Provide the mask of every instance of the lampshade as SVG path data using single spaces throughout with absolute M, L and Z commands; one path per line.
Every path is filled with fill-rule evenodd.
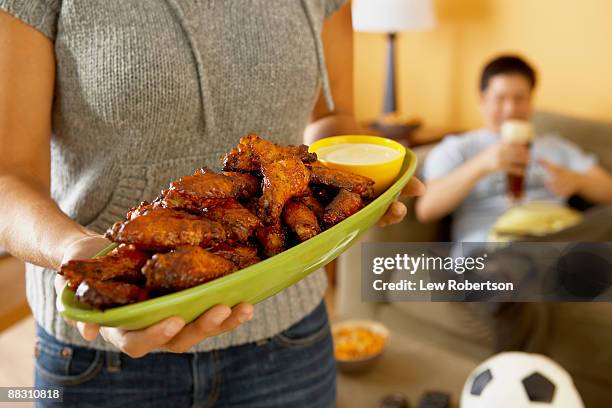
M 434 8 L 431 0 L 353 0 L 352 5 L 353 26 L 355 31 L 370 32 L 396 32 L 416 30 L 424 30 L 433 28 L 435 24 Z

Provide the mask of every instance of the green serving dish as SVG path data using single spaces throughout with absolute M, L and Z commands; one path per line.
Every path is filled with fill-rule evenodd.
M 142 329 L 171 316 L 177 315 L 190 322 L 216 304 L 225 304 L 231 307 L 242 302 L 254 304 L 260 302 L 290 286 L 332 261 L 343 252 L 366 231 L 373 226 L 397 197 L 416 171 L 417 159 L 413 152 L 408 149 L 399 177 L 386 191 L 357 213 L 318 235 L 275 256 L 231 274 L 192 288 L 133 304 L 100 311 L 91 308 L 77 301 L 72 291 L 65 286 L 60 298 L 65 309 L 61 311 L 65 317 L 75 320 L 131 330 Z M 117 244 L 111 244 L 95 256 L 103 256 L 115 248 Z

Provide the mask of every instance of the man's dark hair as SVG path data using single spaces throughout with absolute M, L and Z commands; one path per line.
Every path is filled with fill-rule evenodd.
M 487 63 L 482 72 L 480 80 L 480 91 L 485 91 L 487 88 L 492 77 L 504 74 L 516 74 L 524 76 L 528 81 L 532 89 L 536 86 L 536 74 L 534 70 L 526 61 L 519 57 L 514 55 L 504 55 L 494 59 Z

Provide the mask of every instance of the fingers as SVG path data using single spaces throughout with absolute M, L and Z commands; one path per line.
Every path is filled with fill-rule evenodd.
M 101 235 L 87 235 L 73 242 L 65 248 L 61 263 L 64 264 L 70 260 L 79 259 L 89 259 L 111 243 L 111 241 Z
M 423 195 L 425 192 L 425 186 L 417 177 L 412 177 L 407 184 L 402 190 L 401 195 L 407 197 L 417 197 Z
M 78 322 L 71 321 L 73 327 L 76 324 L 77 329 L 83 338 L 87 341 L 94 341 L 97 337 L 97 336 L 100 331 L 100 326 L 96 324 L 77 321 Z
M 383 227 L 401 222 L 407 213 L 407 209 L 405 205 L 398 201 L 394 201 L 390 206 L 385 214 L 380 219 L 377 224 L 379 227 Z
M 229 318 L 224 321 L 221 326 L 221 333 L 223 332 L 230 331 L 236 328 L 241 324 L 252 319 L 254 310 L 253 306 L 249 304 L 239 304 L 232 309 L 232 313 Z
M 564 169 L 563 167 L 556 164 L 545 159 L 540 159 L 539 162 L 546 170 L 554 176 L 555 175 L 560 174 L 562 173 Z
M 525 166 L 518 164 L 511 164 L 507 166 L 506 171 L 509 174 L 516 176 L 525 176 L 526 172 L 526 170 Z
M 407 209 L 405 205 L 398 201 L 394 201 L 390 206 L 386 212 L 377 223 L 380 228 L 388 225 L 397 224 L 403 220 L 407 213 Z M 407 197 L 416 197 L 425 193 L 425 185 L 417 178 L 413 176 L 401 192 L 401 195 Z
M 561 182 L 557 181 L 552 181 L 547 183 L 546 184 L 546 188 L 552 192 L 554 194 L 559 197 L 566 198 L 572 195 L 573 192 L 571 190 L 568 186 Z
M 506 171 L 514 167 L 517 167 L 526 168 L 528 164 L 528 161 L 524 161 L 519 159 L 515 160 L 515 159 L 506 158 L 501 164 L 501 168 Z
M 186 323 L 179 317 L 170 317 L 145 329 L 131 331 L 107 327 L 101 327 L 100 333 L 106 341 L 111 343 L 133 358 L 138 358 L 142 357 L 154 349 L 161 347 L 169 341 L 181 331 Z
M 511 164 L 514 165 L 514 164 L 526 166 L 530 159 L 530 155 L 529 150 L 526 146 L 517 144 L 507 144 L 501 153 L 501 160 L 504 165 L 507 166 Z
M 194 321 L 186 326 L 179 334 L 163 346 L 164 350 L 178 353 L 187 351 L 193 346 L 208 337 L 214 336 L 236 328 L 241 324 L 251 319 L 253 315 L 253 306 L 249 304 L 240 304 L 231 309 L 224 305 L 218 305 L 209 310 Z
M 154 325 L 142 330 L 131 331 L 107 327 L 100 328 L 99 332 L 105 340 L 114 345 L 133 358 L 142 357 L 151 351 L 158 348 L 173 352 L 184 352 L 204 339 L 234 329 L 244 322 L 251 319 L 253 314 L 253 306 L 249 304 L 241 304 L 231 309 L 224 305 L 217 305 L 188 325 L 179 317 L 170 317 Z M 77 326 L 82 323 L 78 321 Z
M 56 295 L 56 308 L 60 313 L 64 310 L 64 306 L 61 299 L 61 295 L 64 287 L 65 287 L 66 281 L 60 274 L 56 274 L 54 282 L 54 286 Z M 76 324 L 76 321 L 64 317 L 65 322 L 74 328 Z
M 83 338 L 88 341 L 93 341 L 97 337 L 98 331 L 98 326 L 94 324 L 90 324 L 82 322 L 77 322 L 68 318 L 64 317 L 64 319 L 69 326 L 76 327 Z M 62 302 L 61 297 L 63 290 L 67 282 L 60 274 L 56 274 L 54 281 L 54 286 L 56 294 L 56 307 L 59 312 L 61 312 L 64 310 L 64 306 Z
M 61 300 L 61 295 L 64 288 L 67 282 L 61 275 L 57 274 L 56 275 L 54 281 L 54 285 L 56 296 L 56 307 L 59 312 L 61 312 L 65 309 Z
M 529 153 L 530 149 L 529 149 L 528 145 L 516 143 L 508 143 L 504 144 L 503 149 L 507 155 L 510 155 L 518 157 L 520 156 L 524 157 L 529 155 Z
M 70 259 L 88 258 L 110 242 L 101 236 L 86 236 L 73 242 L 66 250 L 63 258 L 62 263 L 66 262 Z M 64 319 L 71 327 L 76 327 L 82 337 L 87 341 L 95 341 L 100 330 L 99 325 L 88 323 L 75 321 L 64 317 Z M 64 307 L 61 298 L 62 293 L 67 283 L 66 279 L 62 276 L 56 273 L 54 281 L 54 285 L 56 296 L 56 307 L 59 312 L 64 312 Z
M 568 197 L 571 195 L 567 187 L 563 181 L 563 171 L 562 167 L 555 164 L 545 159 L 540 159 L 539 162 L 549 174 L 550 177 L 545 187 L 555 195 L 559 197 Z
M 567 195 L 564 191 L 556 186 L 549 184 L 545 186 L 547 187 L 547 189 L 552 192 L 555 196 L 562 197 L 566 197 Z

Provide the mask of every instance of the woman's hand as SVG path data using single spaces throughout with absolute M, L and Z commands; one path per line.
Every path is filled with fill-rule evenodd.
M 407 209 L 403 203 L 399 201 L 394 201 L 390 206 L 387 211 L 376 224 L 381 227 L 396 224 L 402 221 L 406 215 Z M 425 185 L 417 178 L 413 176 L 401 192 L 401 196 L 406 197 L 418 197 L 425 193 Z
M 88 341 L 94 341 L 99 334 L 108 342 L 114 345 L 125 353 L 134 358 L 143 357 L 151 351 L 158 348 L 166 351 L 179 353 L 184 352 L 207 337 L 211 337 L 236 328 L 242 323 L 253 318 L 253 306 L 249 304 L 239 304 L 233 308 L 223 305 L 218 305 L 210 309 L 189 324 L 185 324 L 182 318 L 175 316 L 170 317 L 142 330 L 125 330 L 116 328 L 100 326 L 96 324 L 66 320 L 71 325 L 77 328 L 82 337 Z M 62 264 L 73 259 L 86 259 L 91 258 L 111 242 L 99 235 L 84 237 L 75 241 L 66 248 L 63 259 Z M 58 274 L 55 281 L 58 310 L 62 310 L 60 295 L 66 280 Z

